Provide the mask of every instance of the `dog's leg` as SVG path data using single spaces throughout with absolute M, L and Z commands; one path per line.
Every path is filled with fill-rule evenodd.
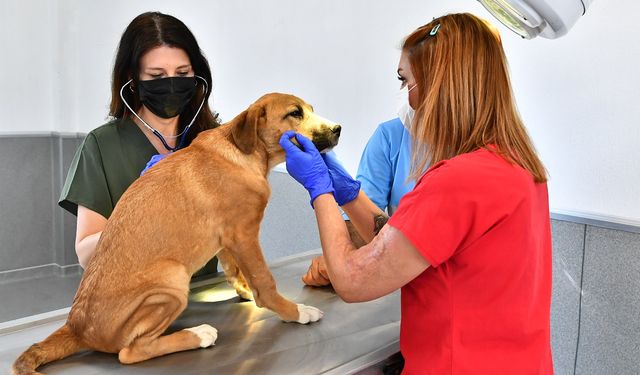
M 223 249 L 216 254 L 221 265 L 226 277 L 228 283 L 233 286 L 239 296 L 246 300 L 252 300 L 254 299 L 250 288 L 245 278 L 232 255 L 228 249 Z
M 164 336 L 160 336 L 187 306 L 190 276 L 182 264 L 171 260 L 161 260 L 149 268 L 149 274 L 157 277 L 144 286 L 146 290 L 145 296 L 138 302 L 139 304 L 127 318 L 122 327 L 123 337 L 121 338 L 124 347 L 119 351 L 119 359 L 121 363 L 127 364 L 134 363 L 175 352 L 211 346 L 217 338 L 217 330 L 209 325 L 203 325 L 193 328 L 186 329 Z
M 282 320 L 289 322 L 297 322 L 303 324 L 316 321 L 322 318 L 323 312 L 314 307 L 301 304 L 296 304 L 286 299 L 278 293 L 274 279 L 268 268 L 260 246 L 256 229 L 254 236 L 250 240 L 246 236 L 231 249 L 239 267 L 249 283 L 257 306 L 267 308 L 277 313 Z
M 129 347 L 122 349 L 119 353 L 119 359 L 122 364 L 130 364 L 140 362 L 152 358 L 175 352 L 208 347 L 214 344 L 217 338 L 217 330 L 210 325 L 204 324 L 199 326 L 182 330 L 169 335 L 153 338 L 145 337 L 137 338 Z

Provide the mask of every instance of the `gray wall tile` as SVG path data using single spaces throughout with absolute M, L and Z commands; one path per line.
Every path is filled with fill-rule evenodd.
M 61 169 L 62 161 L 62 142 L 60 136 L 54 135 L 51 137 L 52 157 L 52 195 L 51 204 L 53 223 L 53 229 L 51 244 L 51 249 L 54 254 L 54 262 L 59 265 L 64 264 L 64 260 L 63 235 L 64 231 L 62 214 L 57 208 L 55 202 L 55 197 L 59 195 L 61 190 L 63 177 Z
M 269 261 L 285 256 L 297 253 L 320 248 L 320 241 L 314 212 L 309 203 L 309 196 L 306 190 L 287 174 L 273 171 L 268 178 L 272 188 L 272 195 L 267 207 L 261 227 L 260 240 L 265 257 Z
M 553 258 L 553 289 L 551 315 L 551 329 L 554 366 L 555 373 L 559 375 L 572 375 L 574 371 L 575 359 L 578 339 L 580 292 L 582 277 L 582 271 L 585 225 L 562 221 L 552 220 Z
M 52 144 L 49 136 L 40 137 L 0 137 L 0 146 L 0 198 L 0 272 L 14 269 L 52 263 L 54 256 L 51 246 L 53 231 L 53 224 L 51 200 L 53 196 L 52 185 Z
M 640 234 L 588 226 L 586 239 L 581 324 L 576 374 L 598 374 L 635 375 L 640 374 L 640 276 Z

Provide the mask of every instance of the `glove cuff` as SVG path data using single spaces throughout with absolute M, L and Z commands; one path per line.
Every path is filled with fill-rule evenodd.
M 310 190 L 308 190 L 310 197 L 310 204 L 313 209 L 314 207 L 313 203 L 318 196 L 326 193 L 330 193 L 334 195 L 335 197 L 335 190 L 332 183 L 330 179 L 328 179 L 328 181 L 326 185 L 320 186 L 314 186 L 314 188 Z
M 351 183 L 351 188 L 347 193 L 343 192 L 343 193 L 336 196 L 336 200 L 339 206 L 342 206 L 354 200 L 358 196 L 361 186 L 361 182 L 354 179 Z

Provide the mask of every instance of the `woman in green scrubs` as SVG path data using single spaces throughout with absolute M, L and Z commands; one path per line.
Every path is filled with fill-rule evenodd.
M 208 104 L 211 84 L 211 73 L 208 62 L 202 53 L 195 38 L 186 25 L 174 17 L 156 12 L 149 12 L 137 16 L 127 27 L 122 36 L 117 51 L 112 78 L 112 95 L 109 115 L 113 120 L 89 132 L 78 150 L 71 164 L 59 202 L 61 207 L 77 216 L 77 223 L 75 247 L 80 265 L 85 269 L 93 254 L 99 238 L 113 209 L 124 192 L 140 175 L 148 161 L 155 155 L 164 155 L 186 146 L 202 131 L 220 125 Z M 215 271 L 217 265 L 214 260 L 206 267 Z

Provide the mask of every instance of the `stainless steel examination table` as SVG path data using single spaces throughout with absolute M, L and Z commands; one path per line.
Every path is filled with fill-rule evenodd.
M 42 367 L 43 374 L 178 374 L 182 375 L 197 374 L 350 374 L 362 371 L 369 373 L 388 357 L 399 351 L 399 331 L 400 309 L 399 292 L 371 302 L 351 304 L 344 303 L 331 288 L 316 288 L 304 287 L 300 279 L 307 269 L 311 258 L 319 252 L 310 252 L 298 256 L 285 258 L 270 265 L 280 293 L 295 302 L 316 306 L 324 312 L 324 318 L 318 322 L 307 325 L 283 322 L 270 310 L 257 308 L 252 301 L 242 302 L 221 277 L 193 284 L 188 308 L 169 329 L 176 330 L 206 323 L 218 328 L 218 339 L 213 347 L 168 355 L 133 365 L 120 365 L 116 355 L 87 351 Z M 25 348 L 47 336 L 64 322 L 66 313 L 35 321 L 23 320 L 13 326 L 0 329 L 0 374 L 10 373 L 10 365 Z

